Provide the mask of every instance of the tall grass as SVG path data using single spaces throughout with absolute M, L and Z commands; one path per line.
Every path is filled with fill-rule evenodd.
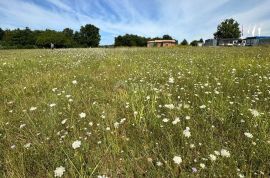
M 0 177 L 54 177 L 56 169 L 61 166 L 65 169 L 62 177 L 95 177 L 99 176 L 116 177 L 257 177 L 268 177 L 270 172 L 270 48 L 158 48 L 149 49 L 143 48 L 41 50 L 0 50 Z M 76 141 L 82 142 L 75 150 L 72 144 Z

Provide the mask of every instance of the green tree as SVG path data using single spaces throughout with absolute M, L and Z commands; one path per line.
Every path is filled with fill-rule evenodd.
M 227 19 L 222 22 L 221 21 L 221 25 L 220 23 L 217 28 L 217 32 L 214 33 L 214 37 L 215 39 L 228 38 L 239 38 L 241 36 L 241 32 L 239 27 L 239 23 L 233 19 L 231 18 L 232 19 Z
M 69 28 L 66 28 L 62 31 L 63 33 L 64 34 L 68 37 L 73 38 L 73 35 L 74 31 L 73 30 Z
M 53 30 L 47 30 L 43 32 L 38 36 L 36 43 L 39 47 L 44 47 L 49 48 L 52 42 L 54 44 L 56 48 L 71 47 L 74 45 L 73 39 L 68 37 L 63 33 L 61 32 L 57 32 Z
M 192 46 L 197 46 L 198 42 L 197 40 L 193 40 L 190 44 Z
M 181 45 L 188 45 L 188 43 L 186 39 L 184 39 L 181 43 Z
M 94 25 L 88 24 L 86 25 L 81 27 L 80 32 L 80 36 L 79 40 L 80 44 L 84 45 L 88 47 L 98 47 L 100 40 L 99 28 L 95 27 Z
M 198 41 L 201 43 L 205 42 L 204 41 L 202 38 Z
M 117 46 L 130 46 L 128 47 L 137 46 L 142 47 L 147 45 L 147 41 L 148 39 L 144 37 L 136 35 L 130 34 L 126 34 L 123 36 L 118 36 L 115 38 L 115 42 L 114 45 Z
M 4 29 L 3 31 L 0 27 L 0 40 L 2 40 L 4 36 L 4 32 L 5 34 Z
M 165 40 L 173 40 L 173 38 L 169 35 L 165 34 L 167 35 L 163 35 L 162 39 Z

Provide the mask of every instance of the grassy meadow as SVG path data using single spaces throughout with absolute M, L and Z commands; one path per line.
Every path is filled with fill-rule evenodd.
M 107 49 L 5 50 L 0 50 L 0 177 L 16 178 L 43 177 L 94 177 L 98 178 L 154 177 L 269 177 L 270 171 L 270 48 L 265 47 L 257 48 L 189 48 L 127 48 Z

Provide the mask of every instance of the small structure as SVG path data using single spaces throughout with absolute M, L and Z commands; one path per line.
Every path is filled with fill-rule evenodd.
M 198 42 L 197 45 L 199 47 L 201 47 L 205 44 L 202 42 Z
M 175 46 L 176 44 L 176 40 L 152 40 L 147 42 L 147 47 L 164 47 Z
M 210 39 L 206 40 L 204 46 L 245 46 L 246 42 L 246 40 L 233 38 L 227 38 L 223 39 Z
M 204 46 L 217 46 L 218 42 L 216 39 L 209 39 L 205 40 Z
M 238 44 L 238 40 L 240 39 L 230 38 L 227 38 L 223 39 L 218 39 L 218 46 L 236 46 Z
M 270 45 L 270 36 L 257 36 L 253 37 L 247 37 L 246 40 L 246 46 L 251 46 L 266 45 Z

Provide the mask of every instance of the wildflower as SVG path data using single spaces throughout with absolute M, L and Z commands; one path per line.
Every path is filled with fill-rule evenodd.
M 169 77 L 168 83 L 169 82 L 170 83 L 174 83 L 174 78 L 173 77 Z
M 105 175 L 98 175 L 97 178 L 110 178 Z
M 205 167 L 206 167 L 204 163 L 200 163 L 200 167 L 203 169 L 205 169 Z
M 249 138 L 253 138 L 253 135 L 251 133 L 245 132 L 244 135 Z
M 76 85 L 78 83 L 75 79 L 74 81 L 73 79 L 72 84 Z
M 190 129 L 191 128 L 187 127 L 186 128 L 183 132 L 184 136 L 188 138 L 191 136 Z
M 179 156 L 174 156 L 173 160 L 175 164 L 179 164 L 178 165 L 182 162 L 182 158 Z
M 119 128 L 119 123 L 117 122 L 115 122 L 114 125 L 115 128 Z
M 173 104 L 165 104 L 164 107 L 170 109 L 174 109 L 175 108 Z
M 240 173 L 238 173 L 236 174 L 240 177 L 238 178 L 244 178 L 244 175 Z
M 13 145 L 12 144 L 11 149 L 13 149 L 17 146 L 15 145 Z
M 81 141 L 77 140 L 73 142 L 72 145 L 73 149 L 76 149 L 80 147 L 81 145 Z
M 163 164 L 163 163 L 159 161 L 157 162 L 156 163 L 157 166 L 162 166 Z
M 249 110 L 254 117 L 256 117 L 260 116 L 260 114 L 257 110 L 253 109 L 249 109 Z
M 67 120 L 68 119 L 65 119 L 61 121 L 61 124 L 65 124 Z
M 31 145 L 31 143 L 28 143 L 24 145 L 25 146 L 23 147 L 28 149 Z
M 20 126 L 20 130 L 21 129 L 27 125 L 25 124 L 21 124 Z
M 183 108 L 184 107 L 186 109 L 190 108 L 190 105 L 188 104 L 184 104 Z
M 121 124 L 125 122 L 126 120 L 126 118 L 124 118 L 120 120 L 120 122 Z
M 192 168 L 192 172 L 195 173 L 197 172 L 197 168 L 193 167 Z
M 165 117 L 162 121 L 166 123 L 170 120 L 166 118 Z
M 33 111 L 37 109 L 37 107 L 32 107 L 28 110 Z
M 146 99 L 149 100 L 150 100 L 150 96 L 147 96 Z
M 220 154 L 220 152 L 218 151 L 214 151 L 215 154 L 219 156 Z
M 57 106 L 55 105 L 57 104 L 53 103 L 48 106 L 52 107 Z
M 174 121 L 171 123 L 174 125 L 178 123 L 179 121 L 180 123 L 180 121 L 179 117 L 176 117 Z
M 200 109 L 202 109 L 206 108 L 206 105 L 202 105 L 201 104 Z
M 223 149 L 221 151 L 220 150 L 221 156 L 226 157 L 230 157 L 230 152 L 224 149 Z
M 209 157 L 211 161 L 215 161 L 216 160 L 216 156 L 212 154 L 210 154 Z
M 186 120 L 190 120 L 191 117 L 190 116 L 186 116 L 185 118 Z
M 57 167 L 54 172 L 54 176 L 57 177 L 62 177 L 65 171 L 65 168 L 62 166 L 58 167 Z
M 83 112 L 79 114 L 80 118 L 85 118 L 86 117 L 86 113 Z

